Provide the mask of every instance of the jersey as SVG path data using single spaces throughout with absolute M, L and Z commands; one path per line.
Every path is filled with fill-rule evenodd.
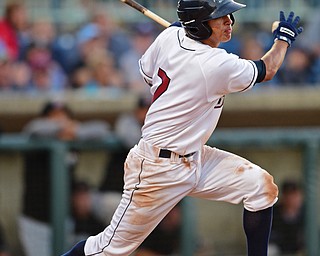
M 147 114 L 142 131 L 142 138 L 147 142 L 160 148 L 165 148 L 179 154 L 186 154 L 197 151 L 205 144 L 216 127 L 222 110 L 225 96 L 230 93 L 248 90 L 255 84 L 258 73 L 257 67 L 253 61 L 242 59 L 235 55 L 227 53 L 224 49 L 214 48 L 200 42 L 191 39 L 186 36 L 183 28 L 177 27 L 169 27 L 160 34 L 139 61 L 140 70 L 146 82 L 150 85 L 150 89 L 153 96 L 153 102 Z

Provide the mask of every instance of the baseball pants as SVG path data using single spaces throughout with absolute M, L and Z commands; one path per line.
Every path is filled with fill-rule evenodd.
M 182 157 L 174 153 L 168 158 L 159 157 L 160 149 L 153 146 L 142 140 L 129 152 L 124 165 L 125 172 L 124 177 L 125 182 L 123 195 L 119 205 L 114 214 L 110 224 L 104 231 L 95 236 L 89 237 L 85 245 L 85 255 L 98 256 L 106 255 L 111 256 L 130 255 L 135 250 L 177 203 L 187 196 L 217 201 L 222 201 L 236 204 L 243 202 L 245 208 L 250 211 L 257 211 L 271 207 L 277 200 L 277 188 L 273 181 L 272 176 L 258 166 L 241 157 L 228 152 L 207 146 L 203 146 L 201 150 L 188 157 Z

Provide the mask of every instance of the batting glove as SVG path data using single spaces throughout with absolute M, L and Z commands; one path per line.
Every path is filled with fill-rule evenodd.
M 303 31 L 303 27 L 298 27 L 298 24 L 300 20 L 300 19 L 299 15 L 294 18 L 294 12 L 291 11 L 288 17 L 288 19 L 286 19 L 283 11 L 280 11 L 280 22 L 277 28 L 278 29 L 275 29 L 273 33 L 275 42 L 277 40 L 281 40 L 287 42 L 289 46 L 290 47 L 292 43 L 299 34 Z

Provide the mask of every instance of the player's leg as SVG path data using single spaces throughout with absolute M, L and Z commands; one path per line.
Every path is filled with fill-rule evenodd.
M 229 202 L 236 204 L 243 202 L 245 209 L 243 219 L 245 232 L 247 236 L 248 250 L 248 255 L 253 256 L 262 256 L 267 255 L 267 249 L 272 217 L 272 207 L 277 200 L 278 189 L 274 183 L 271 175 L 256 165 L 243 158 L 228 152 L 205 146 L 201 153 L 201 176 L 197 188 L 189 195 L 206 199 Z
M 106 255 L 130 255 L 143 241 L 152 231 L 156 226 L 167 214 L 191 189 L 195 182 L 195 172 L 186 168 L 182 158 L 177 158 L 175 163 L 172 159 L 160 159 L 158 155 L 156 159 L 152 159 L 152 155 L 145 156 L 141 156 L 138 149 L 133 149 L 128 156 L 125 165 L 125 183 L 123 195 L 120 203 L 113 217 L 109 226 L 102 232 L 94 236 L 89 237 L 86 242 L 84 247 L 85 255 L 99 256 Z
M 124 192 L 120 203 L 114 214 L 110 224 L 104 231 L 94 236 L 89 237 L 85 242 L 81 242 L 75 245 L 65 256 L 79 256 L 88 255 L 92 256 L 113 255 L 130 255 L 142 242 L 171 209 L 175 203 L 175 199 L 173 200 L 168 199 L 168 203 L 159 204 L 159 201 L 162 200 L 166 201 L 164 194 L 160 200 L 154 193 L 139 186 L 139 181 L 136 183 L 137 187 L 133 189 L 126 189 Z
M 267 256 L 268 248 L 268 244 L 270 235 L 272 220 L 272 213 L 273 207 L 269 207 L 269 208 L 262 210 L 254 212 L 249 211 L 244 208 L 243 219 L 243 223 L 244 229 L 247 239 L 247 246 L 248 256 Z

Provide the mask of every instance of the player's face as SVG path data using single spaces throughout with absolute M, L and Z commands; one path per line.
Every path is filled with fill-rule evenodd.
M 230 40 L 231 39 L 232 31 L 232 21 L 229 14 L 220 18 L 211 20 L 209 22 L 209 26 L 210 26 L 212 30 L 212 34 L 209 39 L 205 40 L 204 39 L 204 43 L 208 44 L 213 47 L 218 47 L 218 45 L 222 42 L 226 42 Z

